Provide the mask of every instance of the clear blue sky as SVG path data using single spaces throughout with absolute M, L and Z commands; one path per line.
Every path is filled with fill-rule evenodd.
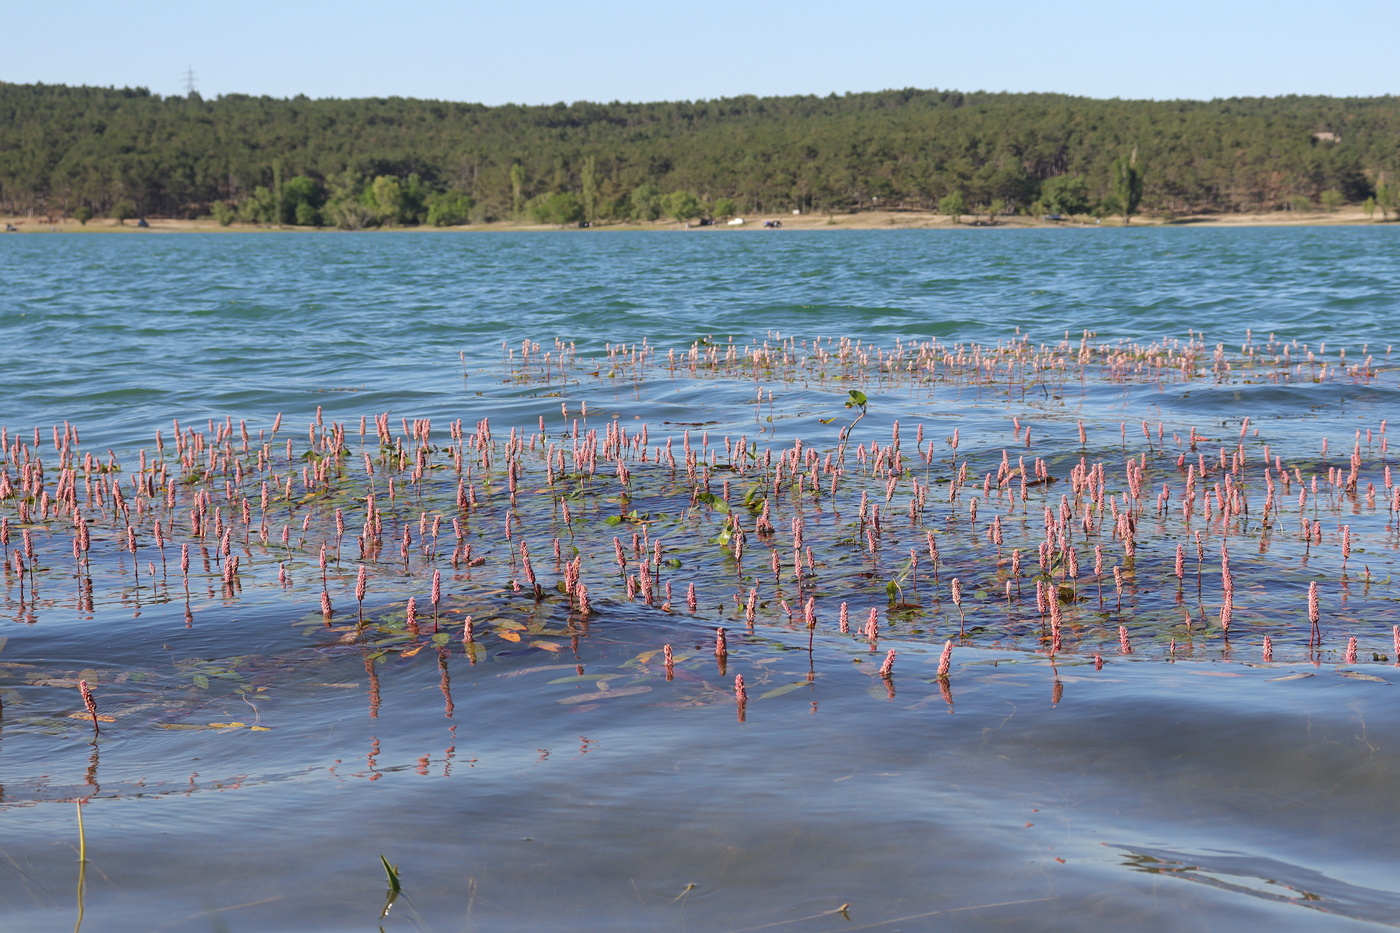
M 640 101 L 875 90 L 894 87 L 1060 92 L 1084 96 L 1164 99 L 1296 94 L 1365 96 L 1400 93 L 1400 63 L 1393 48 L 1398 8 L 1393 0 L 1273 0 L 1180 0 L 1172 4 L 1134 0 L 988 0 L 981 2 L 858 0 L 711 0 L 687 3 L 627 0 L 422 1 L 401 3 L 192 0 L 0 0 L 0 81 L 144 87 L 158 94 L 182 94 L 187 66 L 205 98 L 230 93 L 322 97 L 403 96 L 477 102 Z

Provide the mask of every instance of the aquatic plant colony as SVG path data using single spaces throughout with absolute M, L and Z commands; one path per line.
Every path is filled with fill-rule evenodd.
M 164 612 L 184 627 L 215 626 L 251 596 L 281 598 L 307 650 L 362 654 L 369 716 L 378 715 L 378 668 L 417 657 L 446 671 L 452 655 L 476 665 L 501 652 L 532 652 L 571 665 L 583 638 L 606 634 L 611 619 L 685 621 L 616 675 L 579 692 L 585 669 L 561 680 L 559 702 L 572 707 L 650 691 L 660 681 L 686 680 L 685 703 L 733 703 L 739 720 L 763 715 L 764 702 L 803 683 L 771 683 L 749 664 L 759 645 L 847 650 L 877 697 L 926 693 L 954 710 L 961 647 L 990 647 L 1093 668 L 1136 660 L 1332 665 L 1351 678 L 1400 656 L 1400 629 L 1390 589 L 1400 537 L 1400 487 L 1392 477 L 1386 422 L 1359 424 L 1345 436 L 1308 436 L 1306 420 L 1250 417 L 1201 424 L 1103 417 L 1115 393 L 1165 387 L 1372 385 L 1395 378 L 1388 347 L 1351 353 L 1251 337 L 1237 348 L 1190 338 L 1149 343 L 1101 342 L 1091 333 L 1045 345 L 1020 335 L 995 345 L 895 344 L 777 337 L 747 345 L 706 341 L 675 351 L 619 344 L 589 358 L 562 342 L 503 348 L 501 378 L 521 391 L 560 395 L 557 415 L 527 426 L 460 420 L 446 424 L 368 411 L 357 422 L 215 421 L 170 424 L 133 454 L 87 449 L 76 423 L 1 429 L 0 518 L 5 616 L 36 628 L 105 612 Z M 264 728 L 259 705 L 277 665 L 251 651 L 233 660 L 188 662 L 181 681 L 161 681 L 125 667 L 56 670 L 39 664 L 0 664 L 10 685 L 50 688 L 5 693 L 4 722 L 65 733 L 143 728 Z M 751 432 L 616 418 L 572 400 L 671 378 L 751 383 Z M 783 436 L 782 423 L 812 410 L 814 397 L 830 406 L 806 437 Z M 940 410 L 979 408 L 978 430 L 943 430 Z

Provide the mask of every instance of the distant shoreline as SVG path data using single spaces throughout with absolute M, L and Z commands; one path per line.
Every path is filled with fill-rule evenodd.
M 425 226 L 374 228 L 359 232 L 385 233 L 419 231 L 438 233 L 465 232 L 529 232 L 575 230 L 580 233 L 630 231 L 704 233 L 766 231 L 764 221 L 781 221 L 783 230 L 990 229 L 1024 229 L 1066 227 L 1124 226 L 1120 217 L 1106 218 L 1098 224 L 1092 219 L 1049 221 L 1018 216 L 999 217 L 995 224 L 987 224 L 985 216 L 964 215 L 957 225 L 949 217 L 931 212 L 905 211 L 872 211 L 853 214 L 765 214 L 746 217 L 742 226 L 718 222 L 712 226 L 683 225 L 672 222 L 642 223 L 605 223 L 586 229 L 504 221 L 448 227 Z M 20 233 L 197 233 L 262 232 L 312 233 L 343 232 L 336 229 L 237 223 L 224 227 L 211 220 L 148 219 L 149 227 L 140 229 L 133 220 L 121 225 L 110 219 L 92 219 L 85 225 L 68 218 L 51 225 L 42 218 L 0 217 L 0 223 L 14 225 Z M 1157 227 L 1170 226 L 1212 228 L 1383 225 L 1386 221 L 1368 219 L 1360 208 L 1346 208 L 1331 212 L 1268 212 L 1241 214 L 1199 214 L 1170 217 L 1133 217 L 1132 227 Z

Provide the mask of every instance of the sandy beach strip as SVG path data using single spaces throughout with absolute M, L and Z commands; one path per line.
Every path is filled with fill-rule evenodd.
M 616 231 L 641 231 L 707 233 L 779 232 L 787 230 L 969 229 L 1085 228 L 1124 225 L 1121 216 L 1099 220 L 1089 217 L 1053 221 L 1016 215 L 998 217 L 992 225 L 984 215 L 966 214 L 955 224 L 951 217 L 927 211 L 867 211 L 847 214 L 809 213 L 805 214 L 777 213 L 745 215 L 742 226 L 719 221 L 709 226 L 662 221 L 650 223 L 602 221 L 586 229 L 505 221 L 440 228 L 427 226 L 372 228 L 372 232 L 429 231 L 437 232 L 536 231 L 576 230 L 581 233 Z M 328 232 L 335 229 L 236 223 L 222 227 L 210 218 L 192 220 L 148 218 L 149 227 L 138 227 L 134 220 L 121 224 L 112 219 L 94 218 L 84 225 L 70 219 L 49 220 L 39 217 L 0 217 L 0 223 L 15 227 L 19 233 L 43 233 L 62 232 L 107 233 L 269 232 Z M 1170 226 L 1221 228 L 1228 227 L 1365 225 L 1383 223 L 1378 214 L 1369 219 L 1359 206 L 1330 211 L 1302 212 L 1285 211 L 1227 214 L 1197 214 L 1170 216 L 1134 216 L 1130 225 L 1145 227 Z M 763 226 L 766 221 L 781 221 L 779 230 Z

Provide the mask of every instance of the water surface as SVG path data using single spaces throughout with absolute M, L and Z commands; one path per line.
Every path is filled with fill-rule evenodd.
M 1389 822 L 1400 743 L 1393 703 L 1396 527 L 1385 421 L 1395 409 L 1396 229 L 1120 230 L 99 236 L 24 235 L 0 238 L 9 499 L 0 655 L 0 908 L 14 929 L 114 930 L 862 930 L 1340 928 L 1393 925 L 1400 902 Z M 92 540 L 79 560 L 73 515 L 45 514 L 41 494 L 60 500 L 66 463 Z M 1049 526 L 1078 554 L 1073 577 L 1058 542 L 1043 574 L 1037 560 Z M 75 685 L 88 681 L 104 720 L 96 739 Z M 389 901 L 380 855 L 399 867 L 403 893 Z M 1058 594 L 1059 645 L 1035 578 Z M 1231 628 L 1221 627 L 1226 555 L 1234 589 Z M 82 802 L 88 863 L 79 879 L 77 800 Z M 1102 463 L 1100 497 L 1073 476 Z M 574 559 L 592 602 L 565 590 Z M 1308 584 L 1320 590 L 1317 637 L 1309 619 Z M 365 527 L 370 493 L 379 512 L 378 543 Z M 1133 516 L 1132 555 L 1113 516 Z M 604 451 L 589 476 L 588 432 Z

